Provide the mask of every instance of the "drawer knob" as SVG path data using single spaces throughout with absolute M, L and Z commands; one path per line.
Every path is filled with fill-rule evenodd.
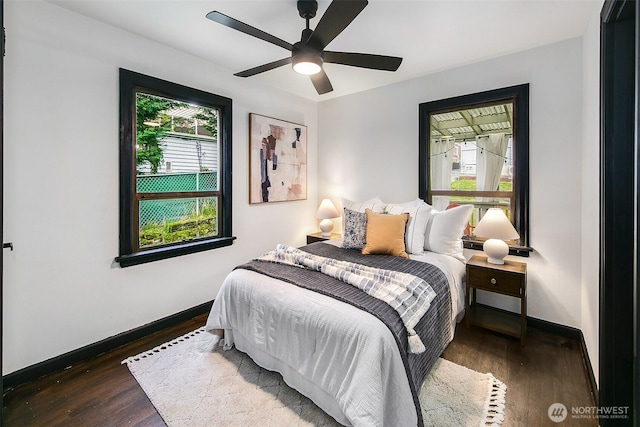
M 497 281 L 495 278 L 491 278 L 490 283 L 494 285 L 498 282 Z

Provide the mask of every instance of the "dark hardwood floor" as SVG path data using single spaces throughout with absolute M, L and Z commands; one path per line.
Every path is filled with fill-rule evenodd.
M 202 326 L 207 318 L 205 314 L 164 330 L 102 355 L 8 391 L 4 397 L 3 426 L 165 426 L 163 421 L 125 365 L 119 364 L 123 359 L 149 349 Z M 473 327 L 468 329 L 459 323 L 454 340 L 443 353 L 444 358 L 477 371 L 490 372 L 507 384 L 506 415 L 504 426 L 555 426 L 546 415 L 549 405 L 556 402 L 563 403 L 567 408 L 594 405 L 582 364 L 579 342 L 529 328 L 526 346 L 522 347 L 518 340 Z M 596 420 L 573 420 L 570 415 L 561 425 L 596 426 Z
M 122 360 L 171 340 L 204 325 L 207 315 L 201 315 L 178 325 L 161 331 L 90 360 L 80 363 L 61 371 L 20 386 L 4 395 L 2 420 L 4 426 L 150 426 L 165 426 L 164 422 L 125 365 L 120 364 Z
M 480 372 L 490 372 L 497 378 L 507 384 L 505 419 L 504 426 L 598 426 L 597 419 L 573 419 L 571 415 L 572 407 L 593 407 L 595 404 L 584 368 L 580 343 L 575 340 L 548 333 L 528 327 L 525 346 L 521 346 L 519 340 L 475 327 L 466 328 L 463 322 L 457 325 L 455 337 L 441 357 Z M 554 403 L 562 403 L 567 407 L 569 415 L 562 423 L 553 423 L 548 416 L 548 407 Z

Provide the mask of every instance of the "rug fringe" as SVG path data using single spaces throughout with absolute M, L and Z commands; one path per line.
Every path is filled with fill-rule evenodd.
M 486 401 L 482 419 L 484 420 L 484 426 L 495 427 L 500 426 L 504 421 L 504 414 L 506 394 L 507 388 L 506 384 L 497 379 L 490 373 L 487 374 L 491 376 L 491 382 L 489 386 L 489 394 Z
M 121 362 L 121 364 L 129 365 L 142 359 L 147 357 L 152 356 L 168 348 L 178 344 L 199 334 L 205 332 L 205 326 L 199 328 L 177 338 L 169 342 L 164 343 L 150 350 L 148 350 L 137 355 L 129 357 Z

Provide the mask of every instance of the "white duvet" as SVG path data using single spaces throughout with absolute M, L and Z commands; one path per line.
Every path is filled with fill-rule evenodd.
M 208 331 L 219 334 L 224 330 L 224 347 L 230 349 L 232 345 L 251 356 L 256 363 L 266 369 L 280 372 L 288 385 L 302 393 L 342 424 L 357 426 L 417 426 L 417 416 L 407 377 L 397 345 L 389 329 L 374 316 L 343 302 L 248 270 L 238 269 L 227 275 L 215 300 L 206 325 Z M 463 263 L 453 258 L 432 253 L 411 257 L 438 265 L 446 274 L 450 284 L 453 306 L 449 340 L 453 339 L 453 329 L 464 308 L 464 292 L 462 287 L 465 268 Z

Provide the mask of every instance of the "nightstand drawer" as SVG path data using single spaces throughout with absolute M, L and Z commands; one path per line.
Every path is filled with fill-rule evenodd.
M 506 294 L 516 296 L 521 296 L 522 282 L 522 275 L 512 274 L 494 270 L 476 269 L 472 269 L 469 273 L 469 277 L 468 278 L 470 285 L 478 289 L 482 289 Z

